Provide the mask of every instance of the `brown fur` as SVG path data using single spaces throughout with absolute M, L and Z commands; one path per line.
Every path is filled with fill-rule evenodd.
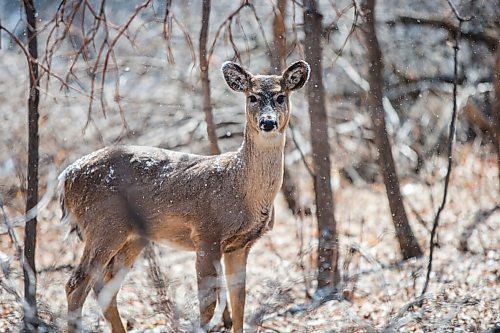
M 282 184 L 285 132 L 290 114 L 289 91 L 301 88 L 307 79 L 309 71 L 307 63 L 299 62 L 291 66 L 292 72 L 285 71 L 283 76 L 252 75 L 234 63 L 224 63 L 223 72 L 230 87 L 248 96 L 255 95 L 259 102 L 252 102 L 247 99 L 244 142 L 238 151 L 215 156 L 199 156 L 150 147 L 130 146 L 105 148 L 85 156 L 68 167 L 60 176 L 62 217 L 69 219 L 73 229 L 77 231 L 85 243 L 85 249 L 80 264 L 66 286 L 68 298 L 69 331 L 79 330 L 81 308 L 90 288 L 94 288 L 99 295 L 104 285 L 122 270 L 128 270 L 147 242 L 154 241 L 197 252 L 197 267 L 201 320 L 201 327 L 206 329 L 213 314 L 220 285 L 219 278 L 220 258 L 224 257 L 235 332 L 242 332 L 244 307 L 246 261 L 249 249 L 256 239 L 272 228 L 274 216 L 273 201 Z M 110 322 L 114 333 L 124 331 L 116 305 L 117 286 L 110 294 L 110 301 L 103 305 L 105 316 Z M 274 131 L 266 132 L 259 128 L 259 118 L 264 114 L 276 117 L 278 126 Z M 301 71 L 301 82 L 286 79 L 297 75 L 297 68 Z M 280 104 L 275 101 L 279 94 L 286 96 L 285 102 Z

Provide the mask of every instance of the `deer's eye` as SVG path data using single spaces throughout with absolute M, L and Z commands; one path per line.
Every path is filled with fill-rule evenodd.
M 257 101 L 257 97 L 253 95 L 250 95 L 248 98 L 251 103 L 256 103 Z
M 276 100 L 278 104 L 283 104 L 285 100 L 285 95 L 279 95 Z

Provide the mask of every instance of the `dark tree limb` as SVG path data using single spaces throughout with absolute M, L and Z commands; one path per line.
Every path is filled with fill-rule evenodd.
M 394 26 L 395 24 L 414 25 L 426 26 L 433 27 L 439 29 L 443 29 L 447 31 L 452 35 L 456 35 L 459 27 L 452 22 L 443 19 L 429 18 L 406 16 L 400 16 L 393 20 L 384 22 L 390 26 Z M 487 46 L 491 50 L 495 50 L 497 47 L 497 37 L 488 34 L 483 32 L 478 32 L 470 31 L 468 32 L 461 33 L 463 39 L 473 42 L 481 43 Z
M 334 215 L 333 196 L 330 173 L 331 168 L 330 155 L 330 147 L 328 135 L 328 119 L 326 109 L 322 73 L 322 48 L 321 44 L 322 22 L 323 17 L 318 10 L 317 0 L 304 0 L 304 26 L 305 36 L 304 45 L 306 61 L 310 64 L 311 68 L 310 82 L 308 83 L 307 90 L 311 127 L 311 137 L 312 153 L 315 172 L 314 183 L 316 206 L 316 214 L 319 232 L 317 263 L 318 269 L 318 286 L 317 295 L 321 296 L 330 293 L 336 289 L 340 280 L 338 268 L 338 235 L 336 229 L 336 221 Z
M 202 25 L 200 33 L 199 44 L 200 68 L 200 72 L 203 95 L 203 111 L 204 111 L 207 128 L 207 133 L 210 144 L 210 153 L 214 155 L 220 154 L 220 150 L 218 146 L 216 133 L 212 110 L 210 90 L 210 82 L 208 72 L 209 66 L 207 54 L 207 43 L 211 5 L 211 0 L 203 0 L 202 7 Z
M 445 207 L 448 193 L 449 182 L 452 169 L 452 162 L 453 144 L 455 133 L 455 127 L 457 111 L 457 98 L 458 76 L 458 57 L 459 45 L 461 37 L 461 31 L 462 23 L 471 18 L 464 18 L 460 16 L 452 2 L 448 0 L 448 2 L 459 22 L 458 28 L 455 35 L 454 56 L 454 71 L 453 94 L 453 108 L 448 138 L 448 147 L 447 155 L 448 161 L 447 170 L 444 183 L 444 191 L 442 200 L 434 219 L 429 246 L 430 250 L 429 255 L 426 277 L 421 294 L 422 297 L 426 292 L 429 284 L 432 268 L 434 248 L 434 239 L 437 233 L 437 228 L 439 224 L 440 216 Z
M 375 133 L 375 142 L 379 153 L 378 162 L 383 175 L 384 182 L 397 238 L 398 239 L 403 259 L 422 256 L 422 252 L 414 235 L 409 223 L 401 195 L 399 181 L 393 157 L 385 121 L 385 116 L 383 104 L 383 61 L 381 51 L 376 34 L 375 25 L 375 4 L 376 0 L 367 0 L 363 7 L 363 11 L 365 16 L 365 20 L 363 32 L 365 36 L 365 40 L 369 64 L 368 81 L 370 86 L 368 100 L 369 98 L 369 109 Z
M 38 126 L 39 114 L 38 110 L 39 106 L 39 85 L 38 56 L 38 47 L 36 21 L 36 10 L 34 6 L 33 0 L 24 0 L 24 4 L 27 21 L 27 34 L 29 58 L 29 71 L 30 85 L 28 103 L 28 156 L 26 213 L 38 204 L 38 177 L 39 155 L 39 141 Z M 36 287 L 37 281 L 35 259 L 37 227 L 37 218 L 35 216 L 26 223 L 25 230 L 23 275 L 24 277 L 24 296 L 25 300 L 24 313 L 24 331 L 31 332 L 35 330 L 38 325 L 38 321 L 36 297 Z

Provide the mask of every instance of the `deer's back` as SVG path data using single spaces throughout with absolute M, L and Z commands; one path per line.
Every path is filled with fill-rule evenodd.
M 244 194 L 241 190 L 241 178 L 238 173 L 243 169 L 235 152 L 217 156 L 203 156 L 181 153 L 152 147 L 126 146 L 104 148 L 81 158 L 64 171 L 64 192 L 62 200 L 68 211 L 73 217 L 75 225 L 84 238 L 89 234 L 98 234 L 104 227 L 120 233 L 140 233 L 156 241 L 165 241 L 184 248 L 191 249 L 193 245 L 190 239 L 198 234 L 202 237 L 212 234 L 215 241 L 221 241 L 233 237 L 251 215 L 245 202 Z

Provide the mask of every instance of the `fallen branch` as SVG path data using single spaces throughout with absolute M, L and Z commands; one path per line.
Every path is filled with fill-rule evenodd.
M 485 222 L 490 216 L 498 210 L 500 210 L 500 205 L 496 205 L 496 206 L 490 209 L 485 210 L 481 210 L 475 213 L 473 220 L 465 229 L 462 233 L 460 238 L 459 245 L 459 251 L 465 252 L 469 250 L 468 241 L 476 227 L 481 224 Z

